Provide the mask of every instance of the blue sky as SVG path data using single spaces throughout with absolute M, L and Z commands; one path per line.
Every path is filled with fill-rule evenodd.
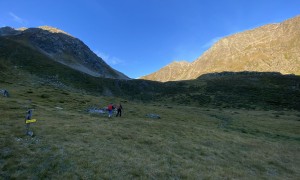
M 174 61 L 184 60 L 192 62 L 220 38 L 239 32 L 267 24 L 281 22 L 300 14 L 300 0 L 74 0 L 70 1 L 62 0 L 0 0 L 0 26 L 10 26 L 15 28 L 24 27 L 35 27 L 45 25 L 56 27 L 80 39 L 86 44 L 97 54 L 105 60 L 108 64 L 132 78 L 136 78 L 153 72 Z

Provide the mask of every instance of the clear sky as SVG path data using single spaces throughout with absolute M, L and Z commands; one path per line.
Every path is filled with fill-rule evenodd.
M 300 14 L 300 0 L 46 0 L 0 0 L 0 27 L 5 26 L 10 26 L 15 28 L 24 27 L 35 27 L 45 25 L 56 27 L 80 39 L 111 66 L 132 78 L 136 78 L 156 71 L 173 61 L 185 60 L 191 62 L 197 58 L 215 42 L 222 37 L 270 23 L 277 23 L 293 17 Z

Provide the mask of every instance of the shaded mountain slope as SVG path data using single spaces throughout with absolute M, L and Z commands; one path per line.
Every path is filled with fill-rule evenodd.
M 251 72 L 235 73 L 231 72 L 210 74 L 204 75 L 199 78 L 194 80 L 162 83 L 158 82 L 142 80 L 127 80 L 98 77 L 91 76 L 83 72 L 78 71 L 68 66 L 53 60 L 49 56 L 33 47 L 9 37 L 0 37 L 0 87 L 5 89 L 6 85 L 23 86 L 33 86 L 37 88 L 44 86 L 51 86 L 55 88 L 70 91 L 74 91 L 91 94 L 125 98 L 131 100 L 135 100 L 149 102 L 158 102 L 161 104 L 170 104 L 175 103 L 180 105 L 213 107 L 224 108 L 228 107 L 254 109 L 283 109 L 287 108 L 300 110 L 300 76 L 282 75 L 279 73 L 265 73 Z M 178 66 L 184 66 L 188 63 L 175 63 L 171 68 Z
M 210 74 L 204 75 L 195 80 L 162 83 L 158 82 L 142 80 L 124 80 L 96 77 L 80 72 L 60 63 L 53 61 L 47 56 L 26 46 L 9 39 L 0 37 L 0 87 L 5 89 L 6 85 L 11 84 L 15 86 L 33 86 L 37 88 L 44 86 L 49 86 L 66 91 L 73 91 L 97 95 L 116 97 L 147 102 L 158 102 L 161 104 L 171 104 L 175 103 L 180 105 L 212 107 L 220 107 L 224 108 L 228 107 L 254 109 L 284 109 L 284 108 L 300 110 L 300 76 L 283 75 L 276 73 L 265 73 L 251 72 L 235 73 L 231 72 Z
M 20 43 L 40 52 L 48 56 L 49 59 L 56 61 L 77 70 L 88 74 L 97 77 L 103 77 L 121 79 L 129 79 L 127 76 L 115 70 L 108 65 L 99 57 L 88 48 L 83 42 L 76 38 L 61 30 L 51 27 L 47 26 L 43 26 L 38 28 L 25 28 L 16 30 L 9 27 L 5 27 L 0 29 L 0 36 L 5 37 L 14 41 Z
M 58 84 L 58 88 L 70 87 L 76 90 L 110 96 L 125 96 L 128 94 L 144 91 L 140 88 L 150 88 L 146 92 L 151 90 L 153 86 L 147 85 L 134 85 L 142 80 L 127 80 L 98 77 L 91 76 L 83 72 L 80 72 L 67 66 L 53 60 L 46 55 L 27 46 L 5 37 L 0 37 L 0 72 L 3 74 L 1 79 L 6 79 L 13 83 L 19 79 L 27 79 L 26 81 L 33 83 L 37 83 L 36 78 L 32 78 L 31 75 L 38 77 L 40 82 L 45 85 L 54 83 Z M 149 82 L 148 84 L 156 83 L 156 82 Z M 140 94 L 136 94 L 137 99 Z

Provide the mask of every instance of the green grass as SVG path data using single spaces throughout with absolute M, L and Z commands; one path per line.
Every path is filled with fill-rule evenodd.
M 246 73 L 230 75 L 201 77 L 197 80 L 165 83 L 137 80 L 127 81 L 96 78 L 83 74 L 52 61 L 43 55 L 23 45 L 7 39 L 0 38 L 0 89 L 7 89 L 11 95 L 8 99 L 0 96 L 0 179 L 297 179 L 300 175 L 300 136 L 299 129 L 300 125 L 299 98 L 299 76 L 261 75 Z M 105 107 L 111 102 L 118 103 L 123 102 L 124 112 L 123 117 L 109 119 L 105 116 L 90 114 L 85 110 L 90 107 Z M 33 138 L 25 136 L 24 119 L 27 108 L 34 108 L 33 117 L 39 121 L 31 126 L 35 134 Z M 159 114 L 162 119 L 150 119 L 145 116 L 150 113 Z
M 300 175 L 300 132 L 300 112 L 291 110 L 281 111 L 248 110 L 229 108 L 216 108 L 184 106 L 170 103 L 152 102 L 146 103 L 111 97 L 97 96 L 56 88 L 38 83 L 27 84 L 25 79 L 19 79 L 12 83 L 5 81 L 0 81 L 0 88 L 4 87 L 10 91 L 11 98 L 0 97 L 1 120 L 0 118 L 0 179 L 82 179 L 244 179 L 297 179 Z M 124 113 L 122 118 L 109 118 L 88 113 L 84 110 L 91 106 L 104 107 L 111 102 L 117 103 L 123 101 Z M 33 117 L 39 121 L 31 126 L 35 134 L 33 138 L 24 135 L 24 116 L 27 108 L 34 108 Z M 145 116 L 149 113 L 159 114 L 162 119 L 150 119 Z M 31 103 L 27 100 L 31 98 Z M 55 108 L 60 107 L 64 109 Z

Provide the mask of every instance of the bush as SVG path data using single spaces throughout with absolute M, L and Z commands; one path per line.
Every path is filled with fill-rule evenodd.
M 42 94 L 41 97 L 42 98 L 49 98 L 50 96 L 46 94 Z

